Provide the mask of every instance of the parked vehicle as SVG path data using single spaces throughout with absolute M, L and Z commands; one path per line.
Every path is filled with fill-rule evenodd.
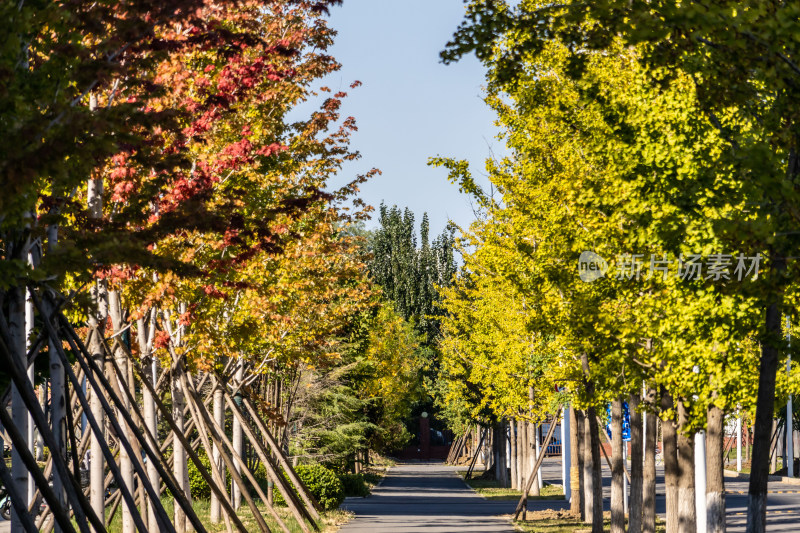
M 4 486 L 0 486 L 0 516 L 5 520 L 11 520 L 11 500 Z

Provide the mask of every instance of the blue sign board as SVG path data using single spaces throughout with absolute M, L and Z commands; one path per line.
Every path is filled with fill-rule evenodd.
M 622 407 L 622 413 L 623 417 L 622 426 L 622 431 L 623 441 L 630 441 L 631 436 L 630 421 L 630 414 L 627 402 L 623 402 Z M 607 414 L 609 422 L 610 423 L 606 425 L 605 430 L 610 437 L 612 435 L 610 422 L 611 418 L 611 407 L 610 403 L 607 407 Z

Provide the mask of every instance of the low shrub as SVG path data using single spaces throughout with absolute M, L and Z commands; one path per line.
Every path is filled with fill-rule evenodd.
M 370 495 L 370 489 L 363 474 L 344 473 L 339 475 L 340 480 L 343 486 L 345 497 L 366 497 Z
M 311 465 L 300 465 L 295 468 L 298 477 L 308 489 L 310 493 L 314 496 L 324 510 L 329 510 L 336 509 L 343 501 L 345 496 L 344 487 L 338 476 L 331 470 L 321 465 L 315 464 Z M 279 491 L 275 489 L 274 496 L 274 503 L 281 505 L 285 505 L 285 501 Z
M 259 461 L 256 466 L 256 468 L 252 471 L 253 475 L 262 491 L 266 494 L 268 491 L 269 479 L 269 475 L 267 470 L 263 463 Z M 254 490 L 249 480 L 245 479 L 247 486 Z M 255 498 L 256 496 L 255 491 L 253 494 Z
M 202 476 L 192 460 L 187 455 L 189 482 L 192 499 L 203 500 L 211 499 L 211 491 L 210 487 L 206 481 Z M 201 453 L 199 454 L 200 461 L 207 471 L 210 472 L 210 463 L 205 453 Z

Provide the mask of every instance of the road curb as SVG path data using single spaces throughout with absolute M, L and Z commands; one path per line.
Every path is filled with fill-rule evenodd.
M 384 475 L 381 479 L 375 486 L 374 488 L 378 488 L 382 485 L 389 473 L 389 470 L 393 467 L 391 466 L 387 466 L 384 471 Z
M 474 494 L 480 497 L 484 500 L 489 501 L 483 494 L 479 493 L 476 489 L 469 485 L 465 477 L 460 475 L 457 470 L 453 470 L 453 474 L 460 479 L 466 488 Z
M 800 478 L 793 478 L 782 476 L 771 475 L 767 477 L 769 482 L 777 482 L 794 485 L 800 486 Z M 750 474 L 738 472 L 730 470 L 724 470 L 724 475 L 729 477 L 733 477 L 745 480 L 750 480 Z

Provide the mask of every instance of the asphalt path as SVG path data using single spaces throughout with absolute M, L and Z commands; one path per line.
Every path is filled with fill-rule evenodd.
M 456 473 L 464 468 L 431 463 L 411 463 L 398 465 L 390 469 L 382 484 L 367 498 L 348 498 L 342 507 L 355 513 L 356 517 L 341 529 L 342 533 L 371 531 L 382 532 L 411 532 L 423 530 L 433 532 L 488 531 L 514 531 L 506 518 L 514 509 L 516 501 L 486 500 L 469 489 Z M 800 485 L 777 482 L 769 482 L 767 527 L 770 532 L 800 532 Z M 734 533 L 745 532 L 748 480 L 726 475 L 727 532 Z M 542 465 L 544 482 L 554 484 L 562 484 L 560 458 L 547 458 Z M 546 509 L 564 509 L 569 506 L 564 500 L 531 500 L 527 508 L 532 511 Z M 656 511 L 663 518 L 665 511 L 663 468 L 657 470 Z M 603 466 L 604 509 L 609 510 L 610 492 L 610 470 Z
M 463 532 L 503 532 L 512 533 L 514 530 L 509 520 L 498 516 L 509 512 L 510 502 L 486 500 L 470 489 L 458 475 L 455 468 L 433 463 L 415 463 L 399 465 L 391 468 L 379 487 L 373 489 L 371 497 L 365 498 L 348 498 L 341 507 L 355 513 L 356 517 L 340 529 L 341 533 L 368 532 L 395 532 L 399 533 L 424 531 L 428 533 Z
M 440 463 L 412 463 L 393 466 L 379 487 L 375 488 L 369 498 L 347 498 L 342 507 L 355 513 L 356 517 L 341 529 L 342 533 L 361 532 L 420 532 L 432 533 L 455 532 L 514 532 L 507 516 L 514 511 L 516 501 L 487 500 L 468 488 L 456 472 L 466 468 L 447 466 Z M 769 482 L 767 529 L 771 532 L 800 532 L 800 485 L 777 482 Z M 748 481 L 743 479 L 726 475 L 727 532 L 734 533 L 745 532 Z M 561 485 L 560 458 L 546 458 L 542 466 L 544 482 Z M 562 509 L 568 506 L 564 500 L 531 500 L 527 508 L 532 511 L 543 509 Z M 657 472 L 656 502 L 657 512 L 662 518 L 665 510 L 663 471 L 660 467 Z M 603 465 L 604 507 L 608 510 L 610 494 L 610 471 Z M 0 533 L 10 533 L 10 523 L 0 519 Z

